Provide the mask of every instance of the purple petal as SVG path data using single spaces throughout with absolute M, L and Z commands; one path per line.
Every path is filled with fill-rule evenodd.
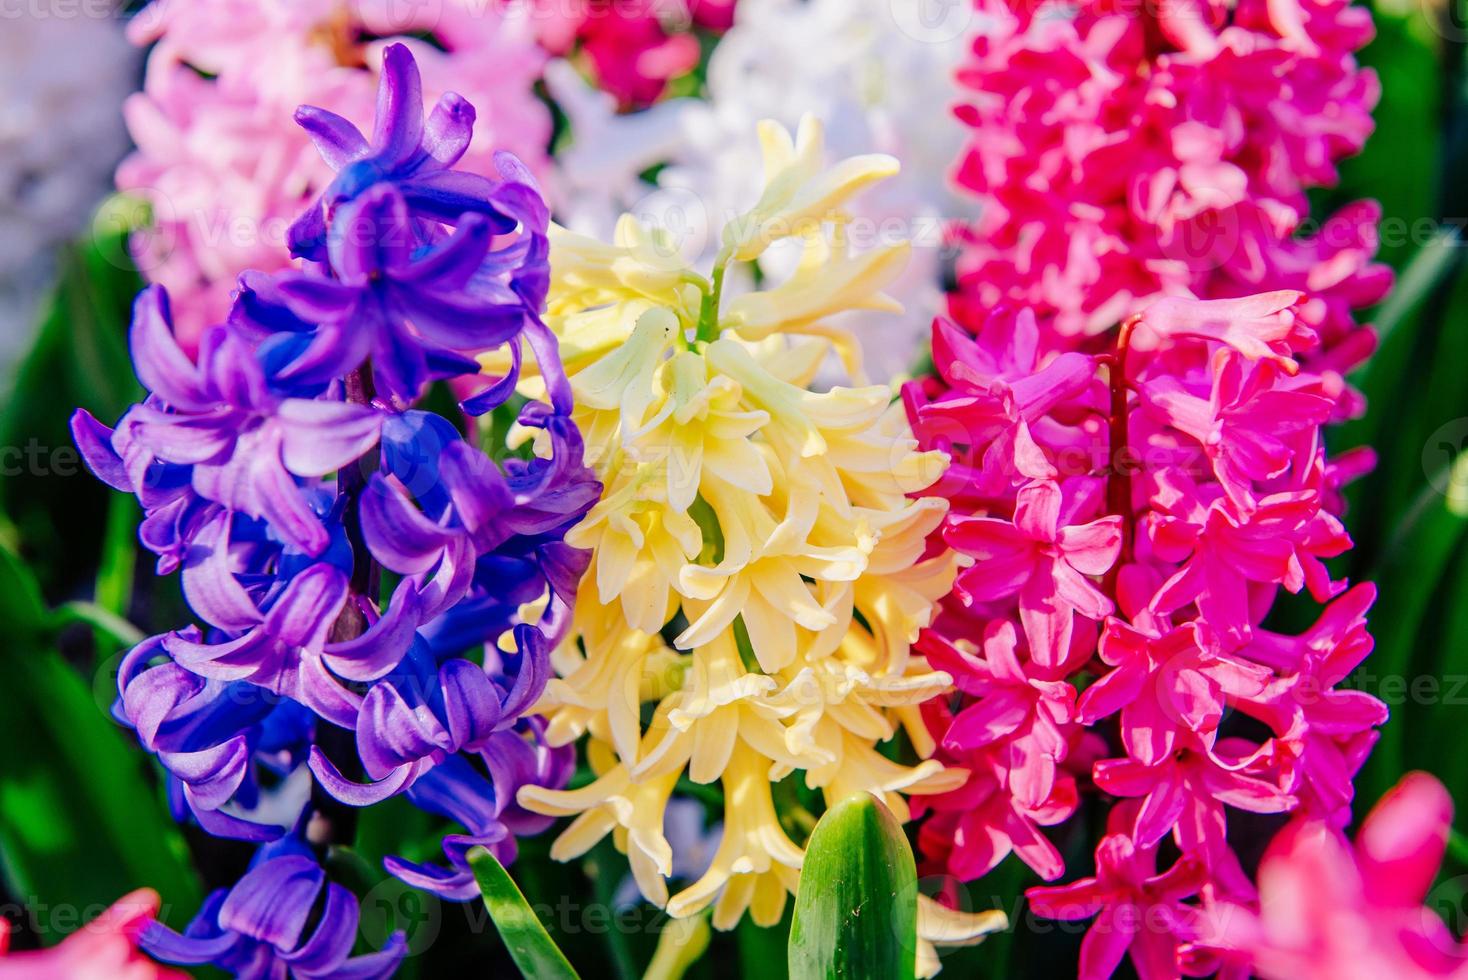
M 130 651 L 119 674 L 122 712 L 126 720 L 137 732 L 141 744 L 150 751 L 158 751 L 158 733 L 161 726 L 178 707 L 194 695 L 203 684 L 203 680 L 177 664 L 165 663 L 146 669 L 134 677 L 128 676 L 135 658 L 146 660 L 164 652 L 162 636 L 154 636 Z
M 288 230 L 287 241 L 291 256 L 320 262 L 327 236 L 327 227 L 324 211 L 324 201 L 318 197 L 307 209 L 294 220 Z
M 411 644 L 420 623 L 421 606 L 416 589 L 410 579 L 404 579 L 396 588 L 385 614 L 359 637 L 341 643 L 327 644 L 322 659 L 335 673 L 346 679 L 365 682 L 379 679 L 398 665 Z
M 557 414 L 569 417 L 574 409 L 570 385 L 560 358 L 558 340 L 537 316 L 529 316 L 524 327 L 524 337 L 534 353 L 553 407 Z
M 229 552 L 230 517 L 221 511 L 197 532 L 189 548 L 182 575 L 183 590 L 190 607 L 206 621 L 217 628 L 232 631 L 245 630 L 259 624 L 263 618 L 252 599 L 233 574 Z
M 254 677 L 270 659 L 275 649 L 271 639 L 259 630 L 253 630 L 233 640 L 213 644 L 196 641 L 183 634 L 175 633 L 165 637 L 164 644 L 169 654 L 189 669 L 204 676 L 220 680 L 240 680 Z
M 528 318 L 526 311 L 518 297 L 499 298 L 466 291 L 453 292 L 399 285 L 392 294 L 395 305 L 400 308 L 419 333 L 429 344 L 455 350 L 482 351 L 497 347 L 516 336 Z
M 497 150 L 492 157 L 497 171 L 505 182 L 523 185 L 531 189 L 539 198 L 539 187 L 532 172 L 516 155 L 509 151 L 503 150 Z
M 504 718 L 512 720 L 518 718 L 542 695 L 550 674 L 549 650 L 543 635 L 535 627 L 520 623 L 514 629 L 513 633 L 519 656 L 519 667 L 513 687 L 503 703 Z
M 220 413 L 204 416 L 173 415 L 157 411 L 148 404 L 134 406 L 127 418 L 138 445 L 161 460 L 180 465 L 225 461 L 235 443 L 240 421 L 236 413 Z
M 400 574 L 409 575 L 427 572 L 437 564 L 454 535 L 429 519 L 379 474 L 374 474 L 361 500 L 361 520 L 363 535 L 369 550 L 376 559 L 389 569 Z
M 447 224 L 455 224 L 467 213 L 483 214 L 490 219 L 497 234 L 506 234 L 514 230 L 518 222 L 504 215 L 496 200 L 499 187 L 492 179 L 468 172 L 443 170 L 422 174 L 402 183 L 402 191 L 415 213 L 423 217 Z
M 449 731 L 455 745 L 472 748 L 493 734 L 501 718 L 501 706 L 498 692 L 482 667 L 463 659 L 451 659 L 439 671 L 439 679 Z
M 239 735 L 216 746 L 196 752 L 174 753 L 161 753 L 161 758 L 168 770 L 188 784 L 191 801 L 206 809 L 218 809 L 230 800 L 248 773 L 251 755 L 251 750 L 244 735 Z
M 495 521 L 515 500 L 499 467 L 482 452 L 462 441 L 446 445 L 439 462 L 442 481 L 452 500 L 456 514 L 478 543 L 482 535 L 502 540 L 508 533 L 502 529 L 496 534 Z
M 294 576 L 267 615 L 265 627 L 271 634 L 287 644 L 312 650 L 320 650 L 346 599 L 349 588 L 348 576 L 334 566 L 323 562 L 313 565 Z
M 320 749 L 313 746 L 309 759 L 310 769 L 320 784 L 330 795 L 351 806 L 362 807 L 380 802 L 399 792 L 412 779 L 414 767 L 407 764 L 388 774 L 386 778 L 366 784 L 358 783 L 346 779 Z
M 70 428 L 74 441 L 85 463 L 96 477 L 113 489 L 128 493 L 134 492 L 134 486 L 121 457 L 112 446 L 113 430 L 97 421 L 90 413 L 83 409 L 77 409 L 71 417 Z
M 146 924 L 139 938 L 139 946 L 153 957 L 168 963 L 187 965 L 196 965 L 215 962 L 221 959 L 238 944 L 244 941 L 240 936 L 230 932 L 212 936 L 181 935 L 155 919 Z
M 325 162 L 335 170 L 341 170 L 348 164 L 367 155 L 369 147 L 365 138 L 355 126 L 343 117 L 324 109 L 303 105 L 296 110 L 294 118 L 298 125 L 306 130 Z
M 471 873 L 455 871 L 431 864 L 411 862 L 395 856 L 389 856 L 384 859 L 384 866 L 390 874 L 412 887 L 422 889 L 452 900 L 467 900 L 479 894 Z
M 191 811 L 202 829 L 211 836 L 237 840 L 260 842 L 279 840 L 285 832 L 286 828 L 276 825 L 256 823 L 216 810 L 204 808 L 194 809 L 191 804 Z
M 312 935 L 299 949 L 281 953 L 281 959 L 290 963 L 298 975 L 306 976 L 332 975 L 350 955 L 356 936 L 360 914 L 356 898 L 346 889 L 334 883 L 328 883 L 325 901 L 320 921 Z
M 296 949 L 312 907 L 325 879 L 325 873 L 315 861 L 302 855 L 288 854 L 265 861 L 251 869 L 234 887 L 220 908 L 218 921 L 222 928 L 249 936 L 283 950 Z
M 395 185 L 379 182 L 355 200 L 342 205 L 333 221 L 329 236 L 328 247 L 332 270 L 347 283 L 364 286 L 387 270 L 399 270 L 407 267 L 416 240 L 406 199 Z
M 347 319 L 356 309 L 363 295 L 360 288 L 311 274 L 299 272 L 283 272 L 276 279 L 277 294 L 293 314 L 311 323 L 334 323 Z
M 316 330 L 308 347 L 278 373 L 279 380 L 305 385 L 322 384 L 350 373 L 363 363 L 371 347 L 373 333 L 375 329 L 375 307 L 369 306 L 360 311 L 359 315 L 342 323 L 325 324 Z
M 451 236 L 436 245 L 420 258 L 412 262 L 398 277 L 401 282 L 430 283 L 441 289 L 461 289 L 483 265 L 492 241 L 493 230 L 484 216 L 471 214 L 465 216 Z
M 456 93 L 448 92 L 441 97 L 427 120 L 422 148 L 438 167 L 450 168 L 463 156 L 470 144 L 476 119 L 476 111 L 472 104 Z
M 463 401 L 460 406 L 465 413 L 473 417 L 478 417 L 488 413 L 506 402 L 518 386 L 522 365 L 523 355 L 520 340 L 516 338 L 508 342 L 512 365 L 506 375 L 475 395 Z
M 382 683 L 372 688 L 364 697 L 357 728 L 359 756 L 368 775 L 378 779 L 385 778 L 398 768 L 426 759 L 438 751 L 453 751 L 451 735 L 433 714 L 426 710 L 415 710 L 392 683 Z
M 335 970 L 332 975 L 333 980 L 385 980 L 396 972 L 398 966 L 408 952 L 405 934 L 399 931 L 393 933 L 380 951 L 351 958 Z M 465 894 L 466 899 L 474 896 Z M 474 894 L 478 894 L 477 887 Z
M 371 407 L 357 404 L 288 398 L 279 405 L 276 416 L 282 431 L 282 459 L 289 472 L 302 477 L 320 477 L 343 468 L 364 455 L 377 443 L 383 420 L 382 415 Z
M 327 722 L 349 730 L 354 728 L 361 704 L 361 697 L 346 689 L 326 668 L 319 656 L 305 656 L 299 660 L 296 670 L 285 678 L 283 693 L 307 707 Z
M 382 166 L 390 169 L 410 159 L 419 149 L 424 137 L 421 79 L 417 64 L 408 48 L 401 44 L 391 44 L 384 52 L 377 98 L 375 123 L 372 141 L 373 153 Z
M 132 325 L 129 336 L 130 351 L 138 378 L 146 388 L 174 407 L 206 412 L 218 403 L 200 380 L 197 367 L 179 345 L 174 334 L 167 292 L 160 286 L 153 285 L 143 290 L 134 301 Z

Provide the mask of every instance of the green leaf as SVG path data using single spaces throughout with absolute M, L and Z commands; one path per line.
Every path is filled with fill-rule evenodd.
M 1468 526 L 1468 453 L 1463 453 L 1420 494 L 1385 551 L 1382 562 L 1371 577 L 1379 584 L 1379 598 L 1371 614 L 1377 637 L 1374 653 L 1366 660 L 1357 677 L 1366 679 L 1359 686 L 1383 698 L 1392 708 L 1392 714 L 1358 784 L 1360 798 L 1375 801 L 1397 781 L 1406 766 L 1406 730 L 1410 721 L 1406 691 L 1395 689 L 1421 673 L 1414 663 L 1422 649 L 1421 639 L 1432 599 L 1450 569 L 1451 560 Z
M 34 346 L 20 366 L 0 418 L 0 446 L 7 447 L 10 474 L 0 483 L 0 506 L 15 527 L 13 542 L 34 569 L 48 596 L 75 595 L 80 581 L 91 582 L 104 542 L 119 540 L 107 532 L 108 489 L 85 472 L 67 426 L 72 411 L 80 405 L 109 425 L 142 393 L 131 367 L 126 340 L 131 302 L 142 283 L 126 258 L 125 228 L 115 227 L 67 247 L 58 254 L 58 284 L 42 317 Z M 125 556 L 114 550 L 107 559 L 101 599 L 110 605 L 119 600 Z
M 1437 232 L 1426 242 L 1401 271 L 1391 293 L 1381 305 L 1374 320 L 1380 343 L 1385 344 L 1393 335 L 1400 324 L 1420 307 L 1443 283 L 1452 271 L 1463 243 L 1454 229 L 1445 229 Z M 1357 382 L 1369 376 L 1374 361 L 1368 361 L 1356 375 Z
M 88 685 L 56 654 L 12 641 L 0 648 L 0 669 L 7 680 L 0 688 L 0 745 L 8 746 L 4 778 L 0 780 L 0 868 L 11 891 L 38 910 L 106 904 L 138 886 L 152 886 L 164 896 L 166 919 L 186 921 L 201 896 L 180 831 L 168 815 L 159 795 L 151 790 L 146 759 L 131 750 L 125 734 L 95 705 Z M 50 942 L 61 937 L 48 929 L 43 939 Z
M 21 636 L 39 636 L 49 616 L 40 589 L 32 572 L 8 547 L 0 547 L 0 620 L 4 623 L 7 634 L 11 639 Z
M 134 888 L 151 885 L 165 897 L 164 918 L 180 926 L 199 903 L 200 891 L 183 838 L 151 784 L 150 765 L 108 713 L 111 691 L 100 702 L 80 675 L 44 644 L 56 624 L 98 613 L 109 630 L 129 631 L 131 626 L 81 603 L 52 616 L 45 608 L 33 574 L 12 552 L 0 547 L 0 611 L 8 634 L 0 649 L 0 745 L 6 748 L 0 779 L 0 874 L 9 890 L 43 919 L 47 913 L 107 904 Z M 72 927 L 58 920 L 41 922 L 43 942 L 53 942 Z
M 106 527 L 100 565 L 96 578 L 95 601 L 98 606 L 119 617 L 127 616 L 133 592 L 138 543 L 138 524 L 142 517 L 142 511 L 133 495 L 117 493 L 109 501 Z
M 780 923 L 767 927 L 758 926 L 749 915 L 742 916 L 734 935 L 740 964 L 757 964 L 760 980 L 788 980 L 787 952 L 792 916 L 791 903 L 787 902 Z
M 128 620 L 97 604 L 80 601 L 73 601 L 58 608 L 54 615 L 54 623 L 59 626 L 80 623 L 91 626 L 103 638 L 123 648 L 131 648 L 144 640 L 146 635 Z
M 869 978 L 912 980 L 915 974 L 917 901 L 916 870 L 911 848 L 896 818 L 880 801 L 866 793 L 841 801 L 822 817 L 808 842 L 788 948 L 789 975 L 794 980 L 825 980 L 831 978 Z
M 577 975 L 530 907 L 516 884 L 494 855 L 485 848 L 473 848 L 468 857 L 487 909 L 512 958 L 524 976 L 538 980 L 575 979 Z

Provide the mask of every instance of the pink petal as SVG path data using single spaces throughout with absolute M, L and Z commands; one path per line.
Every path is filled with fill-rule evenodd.
M 975 703 L 967 707 L 956 716 L 943 737 L 944 745 L 954 751 L 962 751 L 983 746 L 1012 733 L 1029 718 L 1033 702 L 1014 689 L 997 688 Z
M 1442 784 L 1426 773 L 1414 772 L 1407 775 L 1376 805 L 1363 823 L 1356 840 L 1358 859 L 1368 894 L 1376 904 L 1384 907 L 1420 905 L 1436 877 L 1445 849 L 1453 812 L 1452 800 Z
M 1059 531 L 1058 544 L 1069 564 L 1085 575 L 1099 576 L 1109 571 L 1120 553 L 1122 534 L 1122 519 L 1118 516 L 1110 516 L 1084 525 L 1064 527 Z
M 1036 886 L 1027 890 L 1025 896 L 1032 912 L 1045 918 L 1067 921 L 1077 921 L 1094 915 L 1104 907 L 1108 893 L 1100 888 L 1095 878 L 1083 878 L 1069 884 L 1057 886 Z
M 1136 935 L 1141 919 L 1138 908 L 1129 904 L 1105 907 L 1099 914 L 1081 944 L 1077 980 L 1108 980 L 1116 971 Z
M 1014 521 L 1016 527 L 1034 541 L 1051 542 L 1056 540 L 1062 497 L 1059 485 L 1050 481 L 1033 481 L 1022 488 L 1018 493 Z
M 1148 676 L 1145 668 L 1128 664 L 1109 672 L 1087 688 L 1078 698 L 1078 721 L 1091 726 L 1101 719 L 1115 713 L 1135 700 Z
M 1100 620 L 1114 611 L 1113 603 L 1096 585 L 1064 561 L 1055 561 L 1052 568 L 1054 588 L 1059 599 L 1080 614 L 1094 620 Z
M 1073 626 L 1073 615 L 1070 607 L 1056 594 L 1053 575 L 1035 574 L 1023 587 L 1020 594 L 1020 618 L 1030 645 L 1030 654 L 1035 663 L 1043 667 L 1057 667 L 1063 664 L 1070 649 Z M 1041 569 L 1050 561 L 1041 562 Z
M 1156 765 L 1172 753 L 1178 727 L 1177 719 L 1168 715 L 1162 707 L 1155 689 L 1142 692 L 1122 709 L 1121 728 L 1122 739 L 1129 755 L 1144 765 Z

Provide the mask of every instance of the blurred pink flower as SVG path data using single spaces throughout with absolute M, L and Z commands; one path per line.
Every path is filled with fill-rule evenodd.
M 9 926 L 0 918 L 0 980 L 186 980 L 187 975 L 180 971 L 160 966 L 137 950 L 137 941 L 144 928 L 156 918 L 160 901 L 158 894 L 150 889 L 139 889 L 121 898 L 99 916 L 53 948 L 41 951 L 6 953 Z
M 1452 802 L 1443 786 L 1430 775 L 1418 772 L 1409 774 L 1378 803 L 1359 828 L 1353 847 L 1335 828 L 1312 819 L 1297 820 L 1276 838 L 1260 863 L 1258 903 L 1210 900 L 1203 911 L 1198 946 L 1218 952 L 1227 967 L 1225 975 L 1242 976 L 1246 972 L 1274 980 L 1370 980 L 1382 978 L 1468 977 L 1468 948 L 1460 944 L 1434 909 L 1424 906 L 1445 851 L 1453 811 Z

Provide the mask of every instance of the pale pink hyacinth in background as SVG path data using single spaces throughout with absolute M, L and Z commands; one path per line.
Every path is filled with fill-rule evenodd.
M 234 280 L 246 268 L 272 272 L 290 260 L 284 245 L 287 226 L 333 176 L 292 116 L 296 106 L 308 102 L 353 119 L 372 118 L 382 50 L 398 39 L 414 50 L 430 102 L 448 90 L 459 93 L 477 109 L 472 148 L 460 165 L 466 170 L 493 175 L 493 151 L 513 151 L 539 177 L 547 176 L 551 116 L 533 91 L 547 56 L 536 42 L 535 25 L 526 6 L 451 0 L 427 4 L 397 4 L 384 0 L 192 0 L 188 4 L 157 0 L 129 23 L 129 35 L 136 44 L 151 44 L 144 91 L 129 98 L 124 112 L 137 149 L 117 170 L 118 189 L 143 197 L 153 209 L 152 225 L 135 238 L 135 255 L 144 276 L 169 288 L 181 341 L 190 346 L 205 327 L 225 316 Z
M 1201 936 L 1214 949 L 1225 949 L 1223 978 L 1257 975 L 1268 980 L 1418 980 L 1422 978 L 1468 978 L 1468 952 L 1433 907 L 1426 905 L 1447 846 L 1453 811 L 1452 800 L 1440 782 L 1424 772 L 1408 773 L 1376 806 L 1362 824 L 1352 845 L 1336 828 L 1314 821 L 1299 821 L 1286 828 L 1271 845 L 1260 864 L 1258 911 L 1224 901 L 1206 901 L 1202 916 Z
M 137 950 L 137 940 L 146 926 L 156 918 L 160 904 L 160 896 L 150 889 L 139 889 L 121 898 L 95 919 L 49 950 L 7 953 L 10 925 L 0 917 L 0 980 L 187 980 L 187 973 L 161 966 Z

